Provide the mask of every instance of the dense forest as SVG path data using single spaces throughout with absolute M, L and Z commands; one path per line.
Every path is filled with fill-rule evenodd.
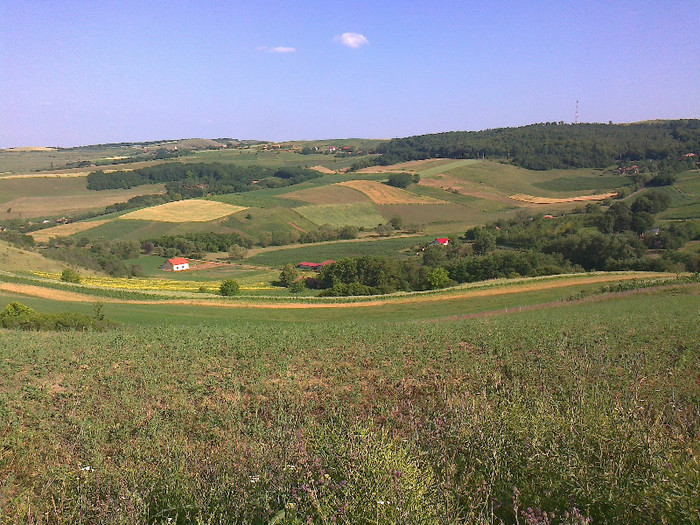
M 130 171 L 118 171 L 107 173 L 101 170 L 90 173 L 87 178 L 87 187 L 92 190 L 125 189 L 140 185 L 165 183 L 169 195 L 177 195 L 183 198 L 194 198 L 209 194 L 219 194 L 250 191 L 259 188 L 280 187 L 295 184 L 322 176 L 317 171 L 296 167 L 269 168 L 258 166 L 243 167 L 234 165 L 217 163 L 199 163 L 193 164 L 167 163 Z
M 677 171 L 697 165 L 697 157 L 683 157 L 689 153 L 700 154 L 700 120 L 688 119 L 627 124 L 581 124 L 543 123 L 514 128 L 502 128 L 479 131 L 460 131 L 423 135 L 394 139 L 379 146 L 376 151 L 381 154 L 377 162 L 389 164 L 404 161 L 431 158 L 504 158 L 519 166 L 529 169 L 542 170 L 558 168 L 605 167 L 618 163 L 622 165 L 629 162 L 650 161 L 649 169 L 676 169 L 667 161 L 672 160 L 682 162 Z M 663 168 L 657 161 L 665 161 Z

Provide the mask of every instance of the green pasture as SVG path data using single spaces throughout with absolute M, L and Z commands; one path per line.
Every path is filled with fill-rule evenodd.
M 449 175 L 483 185 L 486 192 L 490 186 L 497 193 L 508 195 L 520 193 L 537 196 L 554 197 L 566 197 L 578 195 L 601 189 L 609 189 L 612 182 L 616 177 L 610 175 L 610 171 L 604 171 L 586 168 L 566 170 L 560 169 L 541 171 L 529 170 L 492 160 L 482 160 L 444 171 Z M 629 182 L 627 178 L 619 176 L 620 183 L 617 187 L 627 186 Z M 600 183 L 604 186 L 596 186 L 596 181 Z M 590 180 L 590 184 L 584 182 Z
M 569 193 L 583 191 L 613 190 L 631 185 L 632 183 L 628 177 L 620 175 L 608 175 L 598 174 L 600 175 L 560 177 L 533 183 L 534 187 L 544 190 L 558 192 L 564 192 Z
M 246 263 L 280 268 L 286 264 L 297 264 L 302 261 L 319 262 L 326 260 L 336 260 L 343 257 L 376 256 L 382 255 L 393 256 L 419 245 L 424 245 L 434 240 L 435 236 L 412 236 L 406 237 L 378 238 L 374 240 L 367 240 L 361 239 L 310 244 L 292 245 L 288 247 L 268 248 L 263 251 L 245 259 Z
M 12 173 L 24 173 L 64 168 L 66 164 L 82 161 L 89 161 L 94 162 L 112 157 L 122 156 L 129 157 L 141 151 L 140 150 L 125 146 L 88 146 L 79 148 L 57 149 L 49 151 L 21 151 L 6 149 L 0 149 L 0 175 L 5 172 Z
M 351 226 L 370 228 L 376 227 L 379 224 L 386 222 L 386 220 L 377 210 L 374 204 L 367 202 L 357 202 L 359 203 L 303 206 L 295 208 L 295 211 L 311 222 L 319 226 L 328 224 L 334 227 Z
M 697 286 L 606 297 L 598 301 L 560 304 L 542 311 L 518 311 L 475 319 L 429 318 L 435 310 L 404 311 L 361 319 L 343 311 L 320 323 L 317 312 L 264 312 L 265 318 L 243 319 L 244 311 L 156 307 L 104 304 L 106 316 L 127 321 L 124 327 L 102 333 L 0 331 L 1 412 L 3 419 L 0 479 L 4 479 L 0 513 L 7 522 L 45 522 L 126 523 L 207 522 L 292 524 L 304 522 L 375 523 L 526 523 L 520 511 L 547 513 L 557 523 L 576 523 L 565 516 L 583 516 L 577 523 L 645 523 L 694 523 L 699 512 L 696 421 L 700 364 Z M 50 303 L 26 299 L 26 303 L 46 312 Z M 92 304 L 76 306 L 90 316 Z
M 305 231 L 316 230 L 316 225 L 298 213 L 298 208 L 271 207 L 267 208 L 251 208 L 242 212 L 232 215 L 221 221 L 221 226 L 237 232 L 249 235 L 254 238 L 258 237 L 261 232 L 273 233 L 291 233 L 300 234 L 301 230 Z

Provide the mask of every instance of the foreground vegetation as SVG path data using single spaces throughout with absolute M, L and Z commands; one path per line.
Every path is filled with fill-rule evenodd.
M 123 328 L 102 333 L 45 333 L 41 336 L 5 330 L 0 338 L 1 415 L 0 442 L 1 515 L 9 522 L 73 523 L 271 523 L 392 523 L 694 523 L 700 511 L 697 423 L 700 410 L 698 284 L 548 310 L 449 322 L 341 322 L 327 323 L 233 322 L 226 326 L 161 326 L 148 330 Z

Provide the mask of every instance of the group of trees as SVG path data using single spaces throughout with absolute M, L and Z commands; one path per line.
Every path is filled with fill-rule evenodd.
M 618 201 L 606 208 L 593 204 L 558 217 L 540 215 L 529 216 L 526 211 L 509 220 L 503 219 L 488 225 L 473 228 L 466 232 L 463 241 L 451 237 L 447 246 L 435 245 L 424 247 L 420 258 L 394 259 L 383 257 L 346 258 L 323 268 L 314 284 L 323 290 L 322 295 L 366 295 L 405 290 L 425 290 L 443 287 L 449 284 L 515 276 L 534 276 L 593 270 L 644 270 L 663 271 L 676 270 L 697 271 L 700 266 L 700 255 L 674 251 L 690 240 L 700 239 L 700 225 L 694 221 L 667 224 L 653 229 L 656 214 L 668 208 L 670 198 L 660 190 L 648 190 L 629 203 Z M 650 256 L 648 249 L 664 249 L 662 256 Z
M 167 192 L 172 198 L 192 198 L 210 194 L 218 194 L 250 191 L 261 188 L 291 185 L 322 176 L 318 171 L 297 167 L 270 168 L 259 166 L 243 167 L 231 164 L 211 163 L 166 163 L 130 171 L 118 171 L 107 173 L 101 170 L 90 173 L 87 178 L 87 187 L 92 190 L 127 189 L 136 186 L 148 184 L 165 183 Z
M 668 165 L 651 164 L 654 170 L 674 169 L 671 162 L 690 152 L 700 153 L 700 120 L 676 120 L 618 125 L 612 124 L 576 124 L 550 123 L 536 124 L 515 128 L 502 128 L 470 132 L 462 131 L 398 138 L 382 144 L 376 149 L 381 156 L 377 163 L 388 164 L 404 161 L 440 157 L 447 158 L 505 158 L 522 167 L 537 170 L 544 170 L 556 168 L 606 167 L 619 162 L 648 160 L 655 161 L 670 161 Z M 697 162 L 697 158 L 692 159 L 688 162 Z

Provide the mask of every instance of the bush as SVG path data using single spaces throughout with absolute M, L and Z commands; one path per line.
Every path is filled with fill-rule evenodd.
M 222 296 L 232 296 L 238 294 L 240 290 L 240 285 L 236 280 L 232 279 L 227 279 L 222 282 L 220 286 L 219 291 Z
M 61 277 L 61 281 L 65 282 L 74 283 L 81 283 L 81 276 L 74 270 L 68 268 L 62 271 Z
M 405 188 L 414 182 L 414 176 L 408 173 L 391 173 L 388 178 L 388 184 L 395 187 L 400 188 Z
M 301 278 L 303 279 L 299 279 L 288 285 L 288 288 L 291 293 L 299 293 L 303 292 L 306 288 L 306 284 L 305 279 Z

